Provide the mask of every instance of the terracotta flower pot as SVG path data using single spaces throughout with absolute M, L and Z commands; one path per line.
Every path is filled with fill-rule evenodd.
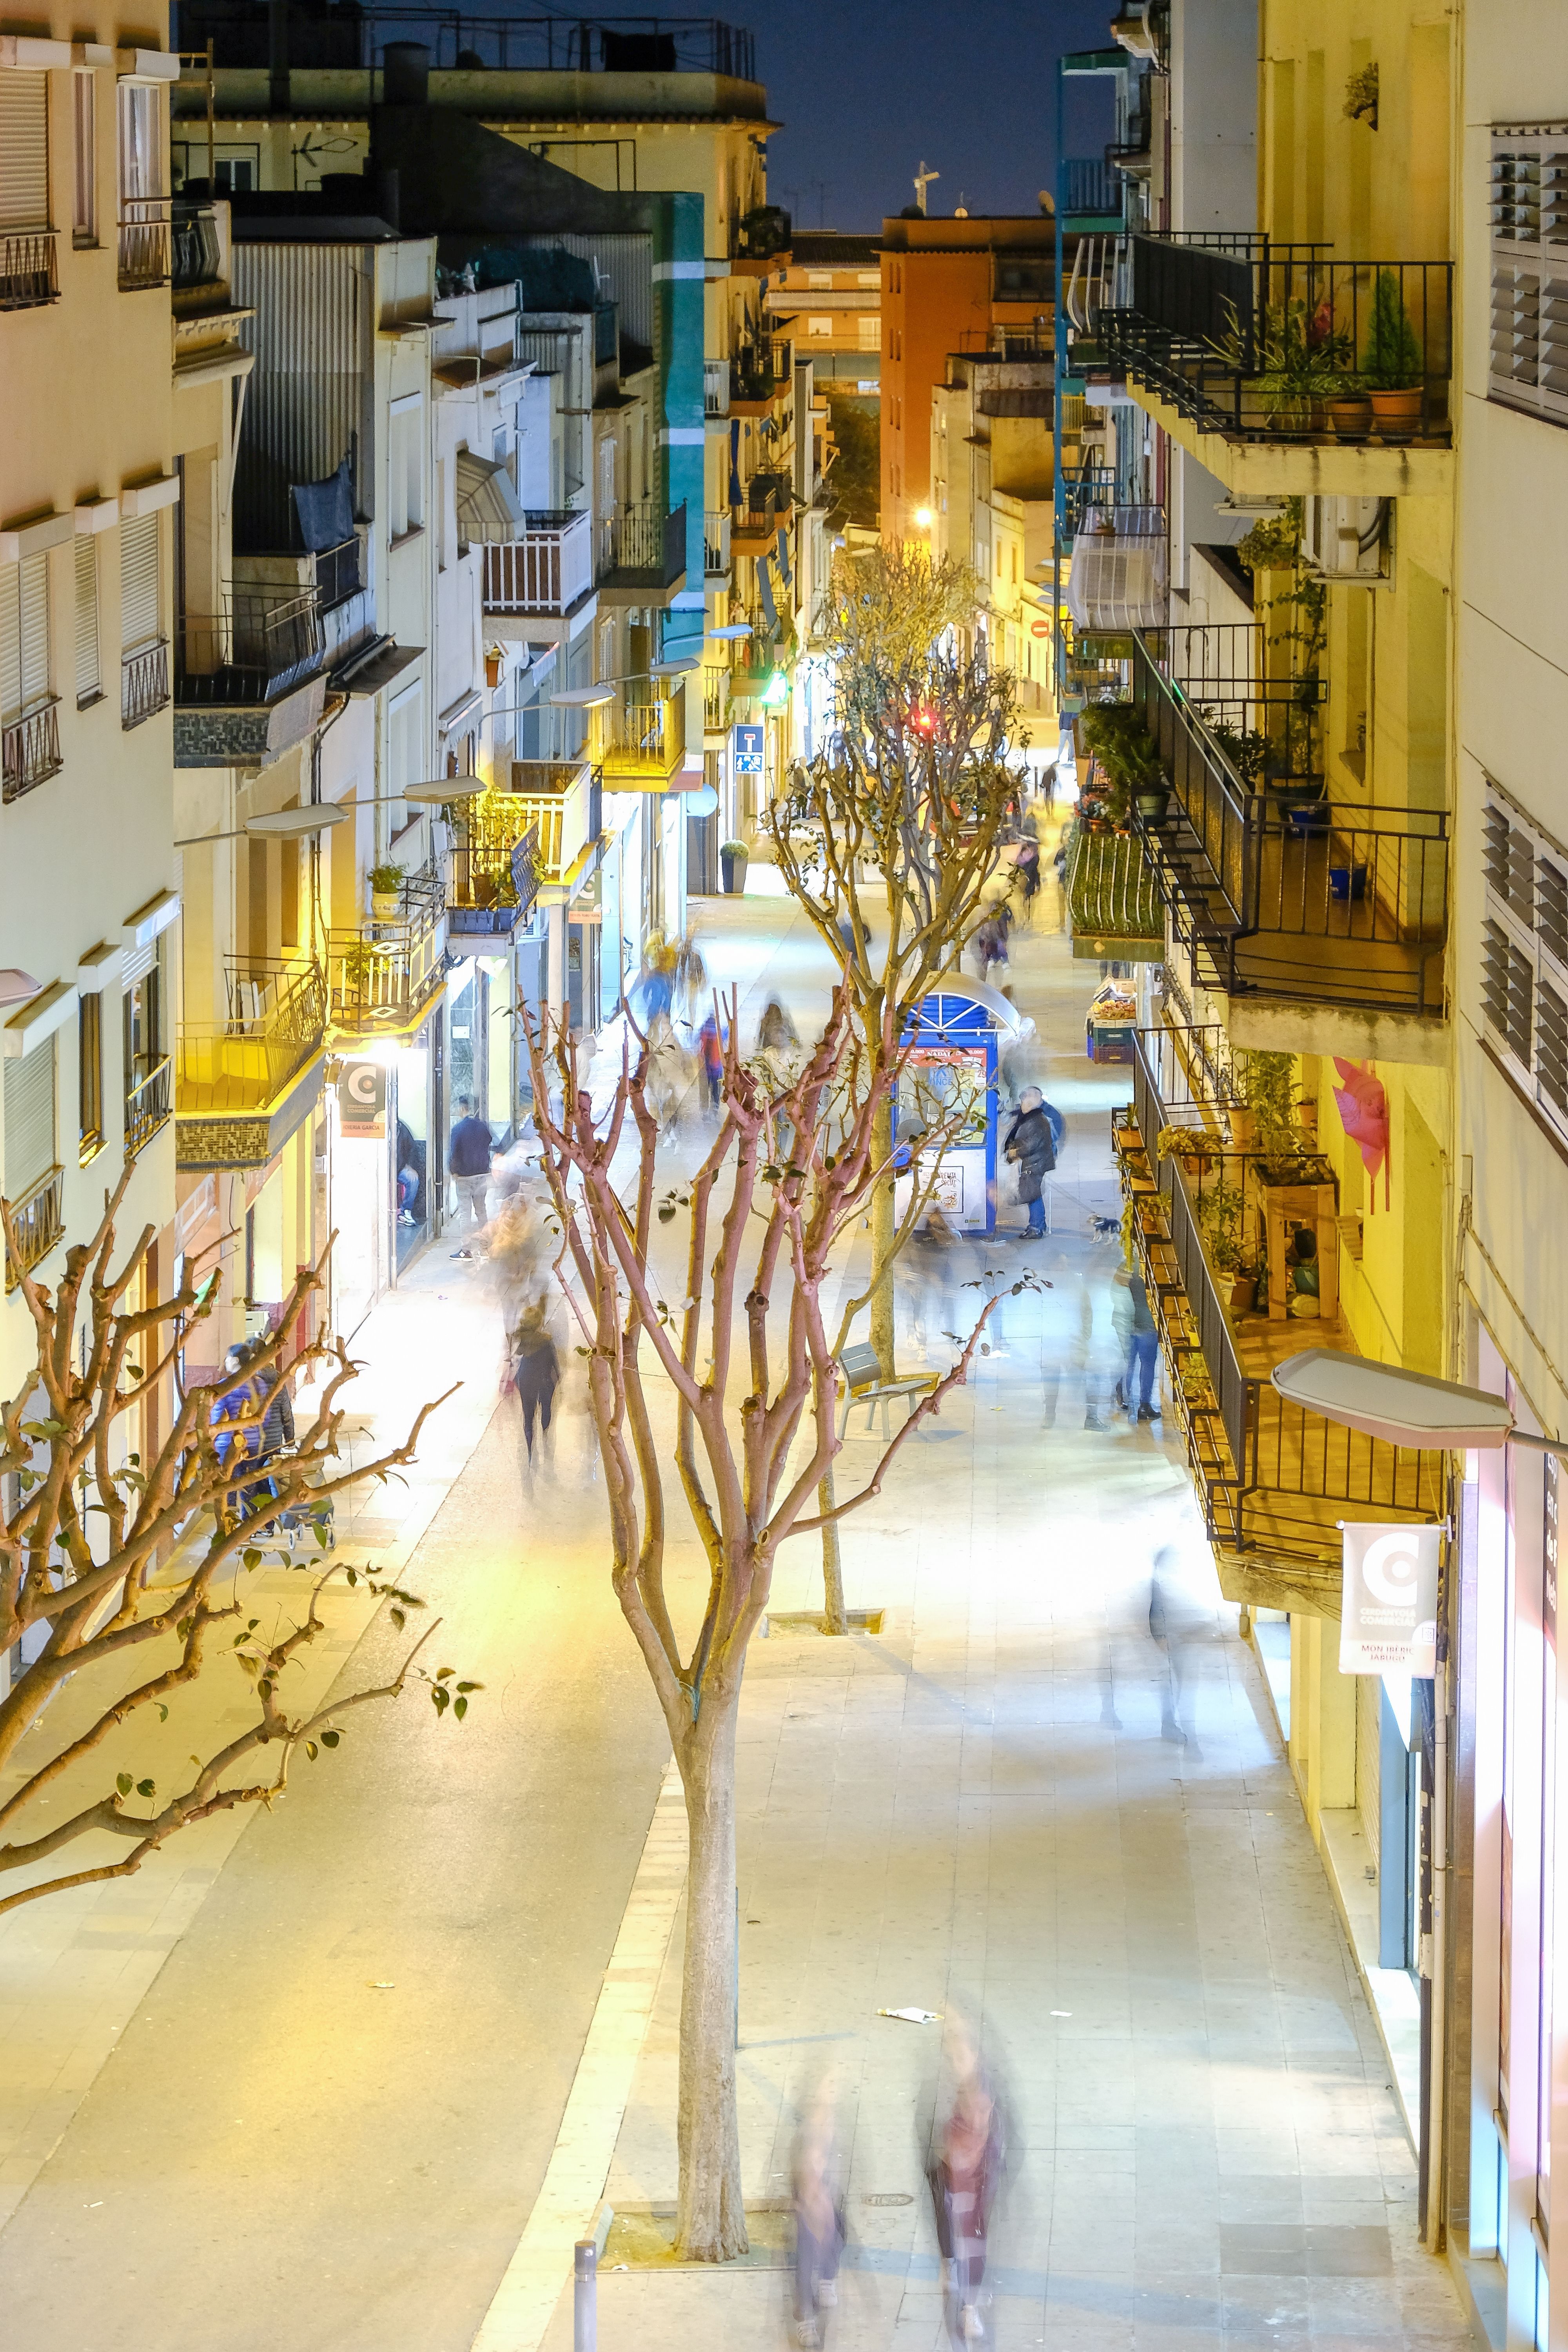
M 1232 1106 L 1227 1113 L 1231 1143 L 1234 1149 L 1246 1152 L 1253 1148 L 1256 1133 L 1256 1114 L 1251 1108 L 1242 1106 Z
M 1363 394 L 1343 395 L 1327 403 L 1327 421 L 1340 442 L 1353 442 L 1364 439 L 1372 428 L 1373 412 L 1370 400 Z
M 1397 443 L 1408 440 L 1420 428 L 1423 397 L 1420 388 L 1392 391 L 1373 391 L 1369 395 L 1373 416 L 1381 438 L 1386 442 Z

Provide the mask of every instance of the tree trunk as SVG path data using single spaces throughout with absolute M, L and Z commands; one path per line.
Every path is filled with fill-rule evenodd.
M 748 2250 L 740 2167 L 734 2047 L 736 2032 L 736 1867 L 734 1816 L 734 1765 L 738 1690 L 706 1706 L 679 1752 L 689 1818 L 689 1868 L 680 2034 L 678 2137 L 679 2184 L 676 2252 L 687 2261 L 725 2262 Z
M 839 1521 L 830 1518 L 822 1529 L 824 1591 L 825 1595 L 824 1631 L 827 1635 L 843 1635 L 847 1633 L 839 1528 Z M 818 1508 L 825 1517 L 834 1510 L 836 1503 L 836 1481 L 831 1462 L 818 1485 Z
M 870 1336 L 883 1381 L 895 1378 L 894 1286 L 891 1260 L 895 1235 L 895 1181 L 890 1163 L 892 1150 L 892 1105 L 885 1095 L 875 1111 L 872 1144 L 873 1162 L 885 1171 L 874 1188 L 871 1208 L 872 1244 L 872 1287 L 870 1297 Z

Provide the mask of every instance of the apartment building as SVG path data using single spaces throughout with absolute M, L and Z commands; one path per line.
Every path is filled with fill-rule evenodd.
M 1053 355 L 1056 231 L 1048 196 L 1037 215 L 937 218 L 912 208 L 899 218 L 884 220 L 879 244 L 881 283 L 881 529 L 889 542 L 916 537 L 931 527 L 931 406 L 933 389 L 945 382 L 949 354 L 994 352 L 1023 359 Z
M 180 873 L 174 838 L 169 647 L 178 493 L 171 301 L 175 242 L 166 173 L 168 89 L 179 65 L 165 47 L 161 14 L 43 8 L 0 31 L 0 368 L 5 415 L 0 474 L 0 1181 L 15 1223 L 0 1316 L 0 1384 L 14 1393 L 33 1357 L 33 1325 L 15 1286 L 22 1269 L 53 1280 L 63 1246 L 91 1233 L 129 1163 L 121 1231 L 153 1230 L 146 1290 L 166 1295 L 177 1283 L 172 1055 L 179 982 Z
M 930 483 L 931 541 L 933 553 L 970 563 L 982 593 L 974 626 L 997 666 L 1009 669 L 1017 680 L 1020 704 L 1026 712 L 1056 711 L 1050 659 L 1052 559 L 1054 537 L 1054 360 L 959 352 L 948 356 L 945 380 L 931 392 Z M 1055 757 L 1055 727 L 1049 743 L 1033 747 Z
M 791 334 L 798 349 L 812 361 L 816 389 L 833 397 L 879 398 L 881 348 L 879 243 L 876 236 L 833 231 L 805 232 L 795 229 L 791 234 L 788 257 L 767 280 L 763 304 L 769 318 Z
M 382 79 L 367 71 L 357 23 L 290 16 L 288 65 L 273 64 L 263 8 L 210 5 L 188 16 L 187 38 L 213 38 L 218 61 L 214 120 L 217 173 L 271 191 L 310 186 L 325 172 L 390 168 L 401 173 L 403 220 L 453 239 L 499 235 L 564 245 L 607 275 L 619 311 L 624 361 L 639 334 L 658 374 L 647 459 L 629 452 L 614 493 L 637 508 L 616 523 L 616 546 L 636 544 L 637 562 L 609 562 L 606 516 L 595 523 L 595 568 L 623 572 L 619 589 L 598 579 L 600 638 L 606 612 L 619 614 L 614 648 L 595 639 L 594 677 L 621 685 L 631 718 L 595 722 L 640 803 L 657 790 L 662 804 L 639 806 L 620 871 L 636 874 L 636 920 L 599 921 L 600 937 L 619 936 L 630 967 L 601 962 L 599 997 L 612 1004 L 649 930 L 680 929 L 688 874 L 714 887 L 718 837 L 736 822 L 731 726 L 767 717 L 770 747 L 784 740 L 811 551 L 800 561 L 792 411 L 797 387 L 789 342 L 773 332 L 763 302 L 764 281 L 787 236 L 788 221 L 765 203 L 766 96 L 753 78 L 749 35 L 704 19 L 647 37 L 578 17 L 472 26 L 486 62 L 458 64 L 434 19 L 434 51 L 415 41 L 392 44 Z M 189 170 L 205 151 L 207 93 L 195 75 L 181 91 L 174 163 Z M 639 250 L 651 256 L 640 311 L 620 264 L 637 276 Z M 738 632 L 751 617 L 752 645 L 731 633 L 702 654 L 704 625 Z M 673 793 L 702 801 L 702 814 L 677 809 Z M 423 187 L 423 211 L 411 207 L 410 180 Z M 646 773 L 626 762 L 647 742 Z M 703 725 L 696 726 L 700 665 Z

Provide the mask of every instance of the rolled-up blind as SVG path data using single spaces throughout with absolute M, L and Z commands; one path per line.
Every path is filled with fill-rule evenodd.
M 47 227 L 49 217 L 47 173 L 47 76 L 42 71 L 0 71 L 0 233 Z
M 159 634 L 159 518 L 155 513 L 129 520 L 121 525 L 121 646 L 128 654 L 157 640 Z
M 89 700 L 99 692 L 100 686 L 98 605 L 98 553 L 96 538 L 88 534 L 75 540 L 75 683 L 79 704 Z
M 49 1171 L 55 1163 L 55 1097 L 56 1037 L 52 1034 L 26 1055 L 5 1062 L 4 1104 L 5 1123 L 4 1154 L 5 1190 L 12 1203 L 21 1200 Z
M 49 685 L 48 604 L 48 560 L 47 552 L 26 557 L 19 565 L 0 567 L 0 714 L 8 720 L 48 693 Z

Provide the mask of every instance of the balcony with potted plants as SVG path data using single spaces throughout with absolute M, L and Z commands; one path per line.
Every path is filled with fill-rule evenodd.
M 412 875 L 397 866 L 376 866 L 365 878 L 370 903 L 369 918 L 356 926 L 334 926 L 328 932 L 324 964 L 330 1025 L 336 1034 L 351 1037 L 406 1034 L 417 1026 L 443 982 L 447 933 L 446 885 L 433 864 Z
M 1115 728 L 1131 821 L 1144 843 L 1176 941 L 1191 959 L 1198 984 L 1229 1000 L 1227 1022 L 1237 1045 L 1287 1044 L 1301 1051 L 1394 1052 L 1407 1061 L 1443 1056 L 1449 850 L 1445 812 L 1328 797 L 1322 744 L 1328 689 L 1314 663 L 1295 670 L 1301 646 L 1292 631 L 1271 638 L 1256 624 L 1132 631 L 1131 687 Z M 1086 716 L 1086 725 L 1110 726 L 1104 705 Z
M 1122 300 L 1098 313 L 1098 340 L 1137 400 L 1174 439 L 1238 495 L 1446 495 L 1452 483 L 1453 268 L 1449 262 L 1336 259 L 1327 246 L 1279 243 L 1250 233 L 1134 233 Z
M 1432 1519 L 1445 1513 L 1445 1455 L 1400 1448 L 1349 1431 L 1281 1398 L 1269 1382 L 1273 1365 L 1309 1345 L 1360 1354 L 1340 1307 L 1341 1227 L 1333 1168 L 1317 1150 L 1309 1106 L 1299 1105 L 1295 1057 L 1268 1051 L 1235 1056 L 1221 1028 L 1162 1025 L 1134 1033 L 1132 1106 L 1113 1115 L 1113 1138 L 1124 1198 L 1123 1241 L 1143 1274 L 1165 1365 L 1165 1409 L 1179 1429 L 1226 1597 L 1245 1606 L 1298 1609 L 1337 1617 L 1341 1585 L 1340 1520 L 1354 1517 Z
M 225 973 L 226 1019 L 212 1024 L 181 1020 L 174 1055 L 177 1167 L 187 1170 L 265 1166 L 302 1122 L 319 1095 L 328 1007 L 325 976 L 320 964 L 247 957 L 230 959 Z

